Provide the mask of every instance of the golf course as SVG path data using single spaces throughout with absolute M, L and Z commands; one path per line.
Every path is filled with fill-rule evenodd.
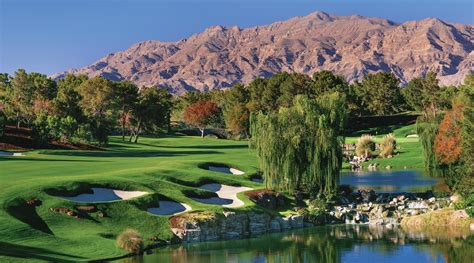
M 150 213 L 149 209 L 160 207 L 160 201 L 185 204 L 195 211 L 250 211 L 287 214 L 295 213 L 290 210 L 271 211 L 256 205 L 242 192 L 237 193 L 237 198 L 244 204 L 237 207 L 227 207 L 217 204 L 206 204 L 198 200 L 217 196 L 211 191 L 199 187 L 208 184 L 220 184 L 231 187 L 264 188 L 264 184 L 252 181 L 258 170 L 255 151 L 248 146 L 248 141 L 238 141 L 188 136 L 143 137 L 139 143 L 122 142 L 120 137 L 111 137 L 107 148 L 100 151 L 68 150 L 36 150 L 24 152 L 24 156 L 0 156 L 0 178 L 3 188 L 0 194 L 0 216 L 2 224 L 0 225 L 1 247 L 0 261 L 25 258 L 31 258 L 41 260 L 84 261 L 120 257 L 128 253 L 116 246 L 116 238 L 124 229 L 133 228 L 142 234 L 145 246 L 154 244 L 163 245 L 165 240 L 172 240 L 173 234 L 168 223 L 172 214 L 160 215 Z M 417 138 L 398 138 L 400 154 L 391 159 L 373 159 L 378 162 L 392 165 L 394 169 L 419 169 L 424 166 L 420 146 Z M 97 202 L 83 202 L 70 200 L 66 198 L 92 192 L 91 188 L 113 189 L 125 192 L 139 191 L 136 197 Z M 76 205 L 96 205 L 98 211 L 87 214 L 78 218 L 53 211 L 49 208 L 66 208 L 75 211 Z M 211 165 L 239 169 L 243 174 L 226 173 L 207 169 Z M 26 206 L 24 201 L 38 198 L 42 203 L 36 207 Z M 394 131 L 398 136 L 406 136 L 402 131 L 411 129 L 406 127 Z M 347 137 L 347 142 L 354 142 L 356 137 Z
M 263 185 L 250 181 L 250 175 L 257 173 L 255 155 L 248 147 L 247 142 L 242 142 L 194 137 L 143 138 L 139 144 L 123 143 L 118 138 L 112 137 L 109 147 L 104 151 L 83 151 L 39 150 L 27 152 L 23 157 L 0 157 L 1 170 L 0 179 L 4 188 L 0 197 L 2 208 L 0 215 L 2 223 L 0 227 L 2 252 L 1 257 L 10 256 L 29 257 L 46 260 L 88 260 L 117 257 L 127 253 L 115 246 L 115 237 L 127 227 L 132 227 L 144 235 L 145 239 L 156 236 L 162 239 L 169 239 L 172 235 L 168 222 L 168 216 L 161 216 L 148 213 L 147 209 L 158 205 L 159 200 L 172 200 L 188 204 L 193 210 L 214 211 L 223 211 L 223 207 L 216 205 L 209 205 L 195 201 L 191 197 L 205 196 L 213 193 L 197 188 L 209 182 L 258 188 Z M 107 217 L 100 218 L 96 213 L 90 214 L 90 218 L 80 219 L 49 211 L 50 207 L 62 207 L 73 209 L 78 203 L 50 194 L 55 192 L 67 195 L 73 195 L 94 186 L 115 189 L 147 192 L 148 194 L 128 200 L 99 203 L 97 207 L 107 213 Z M 199 167 L 208 162 L 224 164 L 241 169 L 246 174 L 236 175 L 211 171 Z M 30 198 L 39 198 L 44 202 L 33 211 L 27 211 L 20 205 Z M 237 209 L 257 209 L 241 194 L 240 197 L 245 205 Z

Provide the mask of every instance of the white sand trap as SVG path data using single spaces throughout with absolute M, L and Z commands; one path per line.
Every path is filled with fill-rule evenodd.
M 239 175 L 243 175 L 244 173 L 244 172 L 234 168 L 224 167 L 210 166 L 209 165 L 208 170 L 219 172 L 230 174 Z
M 184 203 L 181 203 L 173 201 L 160 201 L 159 203 L 159 207 L 157 208 L 149 208 L 147 211 L 152 214 L 159 215 L 175 215 L 184 212 L 192 210 L 192 208 L 188 205 Z
M 405 137 L 407 138 L 416 138 L 420 137 L 416 134 L 410 134 Z
M 200 188 L 217 193 L 218 197 L 208 198 L 192 198 L 193 200 L 204 203 L 208 204 L 221 205 L 225 207 L 233 208 L 243 206 L 244 202 L 237 198 L 237 194 L 245 191 L 252 190 L 252 188 L 246 187 L 238 187 L 232 186 L 213 183 L 214 184 L 206 184 L 201 186 Z
M 17 153 L 5 151 L 0 151 L 0 156 L 24 156 L 24 154 L 22 153 Z
M 87 194 L 82 194 L 72 197 L 67 197 L 59 196 L 62 198 L 78 202 L 105 202 L 121 200 L 126 200 L 148 194 L 148 192 L 134 191 L 124 191 L 105 188 L 92 188 L 93 193 L 91 194 L 85 193 Z

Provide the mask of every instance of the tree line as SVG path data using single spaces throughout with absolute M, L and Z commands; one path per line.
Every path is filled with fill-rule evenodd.
M 278 73 L 269 78 L 258 78 L 246 85 L 238 84 L 227 90 L 212 90 L 206 93 L 194 92 L 189 92 L 177 99 L 172 119 L 183 121 L 202 130 L 207 127 L 227 129 L 234 138 L 248 138 L 250 134 L 250 116 L 259 112 L 266 113 L 276 112 L 282 107 L 289 107 L 293 105 L 295 96 L 301 95 L 314 99 L 325 94 L 337 92 L 345 96 L 348 113 L 351 118 L 355 117 L 377 115 L 390 115 L 408 111 L 424 112 L 426 107 L 436 107 L 436 110 L 443 111 L 452 108 L 452 100 L 459 92 L 461 87 L 439 85 L 435 73 L 427 73 L 425 77 L 414 78 L 404 87 L 400 86 L 400 82 L 393 73 L 381 72 L 367 75 L 361 80 L 350 84 L 341 76 L 336 75 L 329 71 L 318 71 L 311 76 L 297 73 Z M 198 116 L 189 113 L 200 111 L 202 114 Z M 205 100 L 209 103 L 201 103 Z
M 224 129 L 234 138 L 250 138 L 250 118 L 252 114 L 277 112 L 280 108 L 293 106 L 295 97 L 301 95 L 313 99 L 323 95 L 337 92 L 345 96 L 345 103 L 350 117 L 372 115 L 388 115 L 411 110 L 422 112 L 429 106 L 441 111 L 452 108 L 451 100 L 459 91 L 459 87 L 449 87 L 439 86 L 435 73 L 429 73 L 425 76 L 411 80 L 406 87 L 401 87 L 400 82 L 393 74 L 384 72 L 366 75 L 362 80 L 349 84 L 344 78 L 329 71 L 318 71 L 311 76 L 297 73 L 278 73 L 269 78 L 258 78 L 246 85 L 238 84 L 227 90 L 212 90 L 208 92 L 189 92 L 180 97 L 173 97 L 164 90 L 150 87 L 138 87 L 130 81 L 115 82 L 104 78 L 68 75 L 57 81 L 53 81 L 45 75 L 20 69 L 11 76 L 7 74 L 0 74 L 0 103 L 4 117 L 0 116 L 0 130 L 4 122 L 14 122 L 17 127 L 24 126 L 32 128 L 34 136 L 39 144 L 52 140 L 67 142 L 83 141 L 88 142 L 96 142 L 101 145 L 106 144 L 108 135 L 118 133 L 122 135 L 123 140 L 137 141 L 140 135 L 146 132 L 151 133 L 164 128 L 169 128 L 171 120 L 199 129 L 204 136 L 207 127 Z
M 64 143 L 75 143 L 80 142 L 89 143 L 93 142 L 101 146 L 106 144 L 109 135 L 119 131 L 124 141 L 128 135 L 128 140 L 136 142 L 142 132 L 153 132 L 167 126 L 171 114 L 172 104 L 172 97 L 164 90 L 148 87 L 138 87 L 133 83 L 128 81 L 116 82 L 100 77 L 89 78 L 83 75 L 69 75 L 57 81 L 53 81 L 45 75 L 33 72 L 28 74 L 24 69 L 19 69 L 11 76 L 7 74 L 0 74 L 0 100 L 1 110 L 6 122 L 14 123 L 17 128 L 24 127 L 31 128 L 34 139 L 38 146 L 42 146 L 54 139 Z

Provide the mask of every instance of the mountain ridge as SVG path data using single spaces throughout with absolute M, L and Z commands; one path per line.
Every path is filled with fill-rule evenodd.
M 206 28 L 204 31 L 174 42 L 164 42 L 157 40 L 142 41 L 132 45 L 125 50 L 108 54 L 90 65 L 79 69 L 73 69 L 52 75 L 55 79 L 63 77 L 67 73 L 101 76 L 113 80 L 130 80 L 141 86 L 156 86 L 168 89 L 172 93 L 181 94 L 189 90 L 205 91 L 217 88 L 227 88 L 239 82 L 248 83 L 258 77 L 268 77 L 277 72 L 284 71 L 311 74 L 320 70 L 330 70 L 345 77 L 349 81 L 359 80 L 366 74 L 381 71 L 391 71 L 405 84 L 411 79 L 423 75 L 429 71 L 437 72 L 441 83 L 447 85 L 461 83 L 465 75 L 474 70 L 474 25 L 451 23 L 435 18 L 431 18 L 397 23 L 386 19 L 360 16 L 336 16 L 321 12 L 315 12 L 305 16 L 299 16 L 265 25 L 246 28 L 219 25 Z

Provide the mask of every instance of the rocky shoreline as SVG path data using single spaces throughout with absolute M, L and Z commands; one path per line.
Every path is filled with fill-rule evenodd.
M 330 211 L 326 213 L 326 223 L 333 224 L 341 223 L 350 224 L 369 224 L 384 225 L 388 227 L 392 227 L 401 223 L 404 218 L 411 216 L 419 215 L 446 208 L 453 207 L 455 198 L 449 196 L 437 197 L 430 191 L 423 193 L 376 193 L 373 191 L 358 191 L 341 197 L 339 204 L 331 207 Z
M 315 220 L 303 212 L 284 217 L 264 213 L 248 212 L 224 212 L 220 214 L 209 216 L 202 216 L 204 212 L 189 213 L 186 217 L 176 217 L 177 220 L 171 220 L 172 230 L 180 242 L 189 243 L 196 242 L 222 240 L 241 238 L 269 233 L 281 232 L 288 230 L 327 224 L 357 224 L 380 225 L 390 228 L 400 224 L 404 218 L 452 207 L 456 198 L 448 196 L 437 197 L 430 191 L 423 193 L 376 193 L 372 191 L 358 191 L 344 194 L 335 203 L 331 204 L 325 209 L 324 213 Z M 304 209 L 295 207 L 294 211 L 303 211 Z

